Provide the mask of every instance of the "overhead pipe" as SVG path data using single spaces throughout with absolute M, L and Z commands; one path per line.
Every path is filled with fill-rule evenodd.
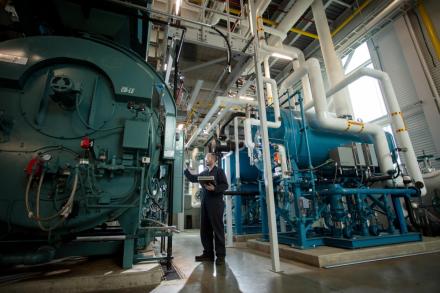
M 330 86 L 332 86 L 344 79 L 345 75 L 340 59 L 337 55 L 334 46 L 324 6 L 322 0 L 315 0 L 311 6 L 316 28 L 318 33 L 321 49 L 325 65 L 327 76 Z M 354 115 L 349 93 L 347 88 L 336 95 L 334 99 L 335 112 L 338 117 L 347 117 L 351 118 Z M 309 101 L 305 101 L 306 105 Z
M 299 29 L 294 27 L 291 27 L 289 31 L 302 36 L 306 36 L 312 38 L 312 39 L 316 39 L 320 38 L 316 34 L 308 32 L 303 29 Z M 271 28 L 276 27 L 276 26 L 278 23 L 269 19 L 265 18 L 262 18 L 263 23 L 271 26 Z
M 226 137 L 225 132 L 226 128 L 229 124 L 231 122 L 237 117 L 242 117 L 240 118 L 246 117 L 245 113 L 243 112 L 234 112 L 228 119 L 220 128 L 220 132 L 219 136 L 220 138 L 225 137 Z
M 254 82 L 254 80 L 250 80 L 250 78 L 240 89 L 237 93 L 236 96 L 238 99 L 241 95 L 242 96 L 246 94 L 246 92 Z
M 276 53 L 292 58 L 292 65 L 294 70 L 297 70 L 305 62 L 305 58 L 303 52 L 297 48 L 293 47 L 279 45 L 281 46 L 276 46 L 278 47 L 268 45 L 261 41 L 260 48 L 263 50 L 269 53 L 269 54 Z M 302 85 L 304 92 L 304 99 L 305 103 L 309 103 L 312 101 L 312 97 L 309 78 L 308 76 L 304 76 L 301 80 Z M 278 92 L 282 95 L 290 86 L 283 82 L 280 85 Z
M 289 31 L 297 34 L 309 37 L 314 39 L 318 39 L 317 35 L 298 28 L 292 26 L 300 19 L 301 15 L 298 18 L 297 13 L 291 10 L 295 9 L 298 11 L 303 8 L 299 7 L 304 5 L 299 2 L 298 6 L 293 6 L 289 11 L 293 12 L 290 14 L 295 14 L 295 16 L 291 15 L 287 15 L 283 18 L 287 24 L 284 24 L 280 27 L 288 27 L 287 23 L 291 23 L 290 27 L 285 32 L 280 35 L 281 41 L 285 39 L 285 37 Z M 279 23 L 275 21 L 265 18 L 261 18 L 265 25 L 266 24 L 272 26 L 271 29 L 276 28 L 280 32 L 282 31 L 277 28 L 284 22 L 283 21 Z M 271 1 L 263 0 L 260 5 L 260 9 L 257 10 L 262 14 L 267 8 Z M 240 11 L 233 9 L 228 9 L 232 12 L 238 15 Z M 309 0 L 310 4 L 309 5 L 310 7 L 312 0 Z M 275 40 L 276 43 L 276 37 Z
M 291 78 L 292 82 L 298 82 L 304 75 L 308 74 L 310 80 L 312 93 L 314 98 L 314 102 L 316 114 L 314 119 L 309 114 L 310 124 L 315 127 L 326 130 L 342 133 L 346 132 L 358 134 L 362 132 L 373 136 L 375 148 L 378 155 L 379 163 L 381 169 L 384 173 L 393 172 L 394 168 L 385 133 L 381 127 L 377 125 L 350 120 L 332 117 L 328 112 L 328 107 L 323 79 L 322 78 L 320 65 L 318 60 L 314 58 L 310 58 L 306 62 Z M 392 182 L 387 183 L 392 184 Z
M 404 121 L 402 112 L 399 105 L 391 80 L 388 74 L 382 71 L 363 67 L 357 70 L 348 75 L 345 79 L 337 84 L 327 92 L 326 96 L 329 97 L 336 93 L 363 76 L 368 76 L 376 79 L 381 82 L 384 92 L 384 98 L 388 108 L 388 112 L 391 117 L 391 123 L 394 129 L 396 138 L 400 147 L 407 150 L 403 153 L 409 174 L 415 181 L 423 184 L 421 191 L 423 197 L 426 193 L 426 188 L 424 183 L 423 176 L 420 170 L 416 156 L 409 136 L 407 127 Z
M 272 35 L 273 36 L 279 37 L 282 41 L 283 40 L 287 37 L 287 33 L 282 32 L 279 30 L 272 27 L 267 26 L 263 26 L 265 32 Z M 264 19 L 263 22 L 264 24 Z
M 223 109 L 216 118 L 210 125 L 206 130 L 206 133 L 210 133 L 219 123 L 225 116 L 231 112 L 229 109 Z
M 312 4 L 315 0 L 299 0 L 295 2 L 295 3 L 291 8 L 287 14 L 283 19 L 277 26 L 276 29 L 286 34 L 289 32 L 289 31 L 293 26 L 301 17 Z M 274 45 L 279 42 L 280 42 L 284 41 L 278 37 L 273 36 L 271 37 L 270 37 L 268 41 L 269 45 Z
M 195 132 L 188 141 L 185 146 L 186 149 L 188 149 L 203 130 L 212 117 L 218 112 L 220 107 L 224 107 L 224 108 L 236 106 L 241 106 L 252 105 L 257 106 L 257 101 L 251 101 L 231 98 L 223 96 L 217 96 L 213 105 Z
M 188 112 L 191 111 L 192 108 L 198 96 L 202 86 L 204 82 L 204 80 L 197 80 L 192 92 L 191 95 L 190 101 L 188 102 L 187 109 Z
M 261 15 L 262 15 L 270 4 L 271 2 L 271 0 L 260 0 L 256 5 L 256 11 Z

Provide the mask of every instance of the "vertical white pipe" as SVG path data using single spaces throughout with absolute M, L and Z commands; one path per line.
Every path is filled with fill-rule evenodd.
M 239 150 L 239 146 L 238 127 L 238 121 L 239 123 L 238 117 L 234 117 L 234 132 L 235 152 L 235 166 L 236 184 L 236 188 L 239 189 L 240 187 L 240 169 Z M 232 214 L 231 217 L 231 242 L 232 240 L 232 234 L 233 233 L 232 226 Z M 235 209 L 242 208 L 240 207 L 236 206 Z M 231 195 L 230 198 L 232 198 Z M 235 195 L 238 196 L 240 195 Z
M 269 60 L 269 56 L 266 56 L 264 59 L 263 63 L 264 67 L 264 77 L 270 79 L 270 71 Z M 270 83 L 266 83 L 266 90 L 267 100 L 269 105 L 272 104 L 273 101 L 272 86 Z
M 315 0 L 311 7 L 313 14 L 321 48 L 326 70 L 327 76 L 330 86 L 333 86 L 345 78 L 345 74 L 340 59 L 336 53 L 329 28 L 324 6 L 322 0 Z M 353 116 L 353 110 L 349 94 L 348 89 L 344 89 L 344 90 L 336 94 L 334 99 L 335 111 L 338 117 Z
M 234 120 L 234 133 L 235 151 L 235 169 L 236 179 L 237 185 L 240 185 L 240 171 L 239 146 L 238 127 L 238 117 L 235 117 Z
M 233 247 L 233 239 L 232 218 L 232 196 L 228 195 L 226 195 L 226 236 L 227 234 L 226 243 L 226 247 Z M 226 155 L 224 159 L 225 161 L 226 171 L 226 175 L 229 186 L 230 186 L 231 182 L 231 170 L 230 155 Z
M 349 84 L 363 76 L 369 76 L 379 80 L 384 90 L 384 97 L 387 107 L 388 113 L 391 117 L 391 122 L 396 133 L 395 136 L 399 146 L 407 150 L 403 153 L 409 174 L 415 181 L 424 183 L 423 176 L 420 170 L 417 160 L 403 117 L 391 80 L 387 73 L 381 71 L 368 68 L 361 68 L 351 73 L 343 80 L 327 92 L 327 97 L 328 97 L 345 87 Z M 421 190 L 422 196 L 426 194 L 426 189 L 424 186 Z M 384 148 L 388 149 L 386 141 L 384 144 Z M 379 160 L 381 156 L 379 152 Z
M 249 1 L 250 10 L 250 25 L 252 34 L 254 37 L 254 61 L 256 77 L 256 85 L 260 118 L 260 128 L 262 139 L 262 143 L 264 171 L 264 180 L 266 192 L 266 198 L 268 213 L 268 220 L 270 243 L 270 248 L 272 264 L 272 269 L 275 273 L 280 271 L 280 265 L 278 241 L 275 207 L 272 173 L 271 160 L 270 156 L 267 123 L 262 72 L 260 62 L 260 50 L 259 41 L 257 35 L 257 29 L 256 25 L 257 19 L 257 12 L 254 5 L 255 1 Z

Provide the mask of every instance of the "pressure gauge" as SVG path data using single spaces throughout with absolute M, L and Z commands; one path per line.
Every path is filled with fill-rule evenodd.
M 41 157 L 42 160 L 46 162 L 50 160 L 51 160 L 52 156 L 50 154 L 46 153 L 47 154 L 43 154 Z

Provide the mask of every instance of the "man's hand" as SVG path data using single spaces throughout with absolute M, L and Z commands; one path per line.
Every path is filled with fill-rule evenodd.
M 214 191 L 215 190 L 215 186 L 212 184 L 206 184 L 205 187 L 206 190 L 210 191 Z

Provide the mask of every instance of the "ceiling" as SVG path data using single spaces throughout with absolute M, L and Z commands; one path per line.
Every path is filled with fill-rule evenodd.
M 178 106 L 179 110 L 178 123 L 185 123 L 188 134 L 198 125 L 208 111 L 217 95 L 226 95 L 237 91 L 236 83 L 232 82 L 237 78 L 247 78 L 246 72 L 242 72 L 245 62 L 250 59 L 250 54 L 234 51 L 232 62 L 232 73 L 225 72 L 226 63 L 225 59 L 226 55 L 225 48 L 216 48 L 210 43 L 195 42 L 185 39 L 182 51 L 179 68 L 184 80 L 183 86 L 184 90 Z M 377 0 L 323 0 L 330 29 L 333 33 L 337 28 L 339 32 L 333 38 L 336 45 L 339 40 L 343 40 L 345 36 L 349 35 L 352 27 L 358 27 L 373 17 L 391 1 Z M 306 58 L 312 56 L 320 58 L 319 41 L 312 36 L 317 34 L 311 10 L 309 7 L 293 27 L 305 33 L 289 31 L 283 43 L 300 49 L 305 52 Z M 271 2 L 263 15 L 266 25 L 271 22 L 274 26 L 281 21 L 297 1 L 293 0 L 276 0 Z M 276 60 L 271 62 L 271 76 L 279 81 L 292 70 L 291 62 L 285 60 Z M 188 112 L 186 107 L 191 97 L 191 93 L 197 80 L 203 80 L 202 88 L 193 106 Z M 196 5 L 200 5 L 208 3 L 208 7 L 215 8 L 219 1 L 182 0 Z M 239 0 L 231 0 L 229 4 L 231 13 L 240 9 L 240 2 L 248 2 Z M 226 29 L 228 21 L 220 20 L 216 27 Z M 343 29 L 338 28 L 343 23 Z M 212 60 L 219 60 L 213 64 Z M 346 51 L 351 49 L 346 47 Z

